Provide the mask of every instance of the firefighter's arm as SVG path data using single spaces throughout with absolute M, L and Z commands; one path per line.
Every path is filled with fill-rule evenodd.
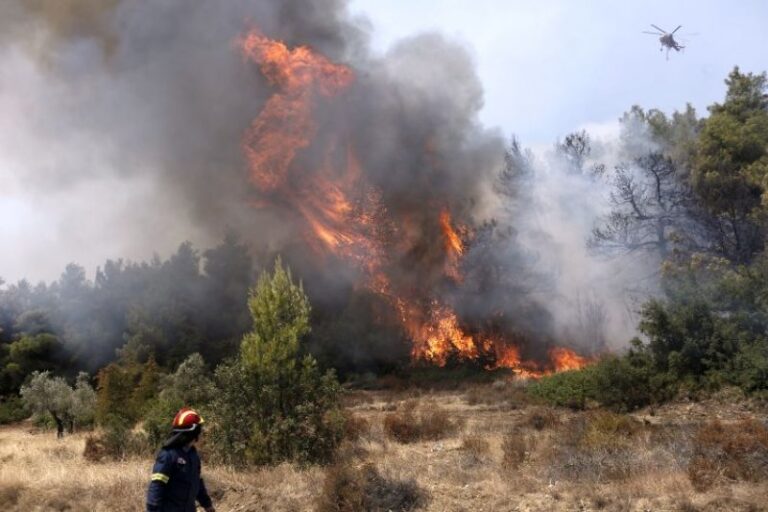
M 201 476 L 198 492 L 196 498 L 199 504 L 204 508 L 206 512 L 215 512 L 215 508 L 213 507 L 211 498 L 210 497 L 205 486 L 203 478 Z
M 167 485 L 170 478 L 173 467 L 173 456 L 167 451 L 163 450 L 158 455 L 154 464 L 147 496 L 147 512 L 155 512 L 161 510 Z

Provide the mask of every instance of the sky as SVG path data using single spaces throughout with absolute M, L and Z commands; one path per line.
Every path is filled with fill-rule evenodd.
M 677 1 L 537 0 L 350 0 L 349 11 L 365 19 L 375 51 L 383 54 L 398 40 L 426 31 L 437 31 L 461 43 L 472 54 L 485 93 L 480 122 L 507 135 L 515 134 L 526 147 L 550 147 L 555 140 L 583 127 L 595 133 L 615 134 L 616 120 L 634 104 L 670 112 L 691 102 L 702 115 L 707 105 L 722 99 L 725 89 L 723 81 L 735 64 L 747 71 L 768 71 L 768 2 L 760 0 L 724 1 Z M 19 178 L 25 168 L 53 169 L 61 164 L 56 155 L 67 154 L 68 143 L 88 147 L 89 141 L 71 140 L 77 136 L 43 117 L 25 123 L 38 98 L 50 91 L 29 62 L 19 61 L 0 64 L 0 241 L 0 276 L 10 283 L 26 276 L 34 281 L 55 279 L 70 260 L 84 264 L 91 278 L 96 267 L 108 258 L 149 258 L 144 249 L 131 242 L 140 238 L 165 256 L 185 237 L 196 241 L 194 233 L 170 233 L 175 227 L 154 217 L 151 208 L 140 211 L 132 207 L 129 197 L 153 196 L 148 184 L 137 180 L 128 186 L 111 177 L 98 177 L 73 187 L 27 187 Z M 667 61 L 655 37 L 641 33 L 653 23 L 670 31 L 680 24 L 685 53 L 671 53 Z M 77 163 L 110 159 L 110 147 L 93 147 Z M 94 214 L 81 197 L 108 197 L 105 207 Z M 128 215 L 132 220 L 118 237 L 110 237 L 104 226 L 119 225 Z M 15 83 L 36 83 L 39 89 L 13 90 Z M 45 133 L 26 132 L 19 126 L 45 126 Z M 34 144 L 40 135 L 52 144 L 43 149 Z
M 759 72 L 768 69 L 768 1 L 754 0 L 733 2 L 705 0 L 665 1 L 551 0 L 529 1 L 507 0 L 352 0 L 351 9 L 368 17 L 372 25 L 375 50 L 383 52 L 396 40 L 422 31 L 438 31 L 462 41 L 474 56 L 485 91 L 485 106 L 482 113 L 482 122 L 518 136 L 525 145 L 545 145 L 580 127 L 599 127 L 612 123 L 633 104 L 669 111 L 683 108 L 688 101 L 703 115 L 707 105 L 722 98 L 725 91 L 723 81 L 735 64 L 744 70 Z M 686 46 L 684 53 L 671 53 L 667 62 L 656 37 L 641 33 L 653 23 L 670 32 L 678 25 Z

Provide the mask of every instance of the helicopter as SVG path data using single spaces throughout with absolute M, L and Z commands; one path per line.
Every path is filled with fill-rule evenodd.
M 679 52 L 686 47 L 680 45 L 674 38 L 674 34 L 683 26 L 680 25 L 670 33 L 653 24 L 650 25 L 659 32 L 642 31 L 646 34 L 658 35 L 661 46 L 660 51 L 663 51 L 666 46 L 667 51 L 666 58 L 668 60 L 670 50 L 673 49 Z

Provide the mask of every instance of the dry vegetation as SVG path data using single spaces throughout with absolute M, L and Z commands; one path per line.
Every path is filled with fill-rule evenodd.
M 764 407 L 727 400 L 705 404 L 677 404 L 624 416 L 599 410 L 579 413 L 527 404 L 515 384 L 477 385 L 465 391 L 382 391 L 356 392 L 348 400 L 347 439 L 334 464 L 324 468 L 283 465 L 251 472 L 236 472 L 224 467 L 205 467 L 206 478 L 221 511 L 305 511 L 336 512 L 359 511 L 567 511 L 576 510 L 641 511 L 674 510 L 685 511 L 765 511 L 768 492 L 768 432 Z M 0 511 L 141 511 L 151 460 L 130 458 L 121 462 L 90 462 L 84 457 L 87 435 L 79 434 L 57 441 L 53 434 L 37 432 L 25 425 L 0 430 Z

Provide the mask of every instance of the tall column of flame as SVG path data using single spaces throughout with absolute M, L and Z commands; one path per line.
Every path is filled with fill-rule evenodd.
M 355 79 L 352 70 L 302 46 L 290 49 L 282 42 L 270 39 L 257 31 L 251 31 L 239 43 L 245 58 L 256 63 L 269 83 L 275 90 L 244 136 L 243 149 L 249 166 L 251 181 L 261 193 L 291 205 L 305 220 L 309 244 L 317 250 L 332 253 L 351 262 L 363 271 L 366 281 L 363 285 L 386 298 L 399 313 L 405 329 L 413 341 L 412 358 L 443 366 L 451 355 L 466 360 L 476 359 L 481 353 L 496 352 L 496 367 L 516 368 L 521 375 L 532 376 L 545 372 L 535 363 L 521 361 L 518 348 L 501 340 L 471 335 L 462 329 L 458 316 L 450 307 L 434 297 L 427 300 L 410 298 L 394 289 L 385 269 L 400 227 L 388 215 L 377 190 L 367 183 L 354 150 L 341 133 L 323 137 L 327 148 L 312 148 L 324 155 L 313 169 L 297 169 L 296 156 L 317 142 L 318 125 L 313 116 L 317 102 L 331 100 L 350 87 Z M 442 234 L 445 250 L 443 272 L 446 277 L 457 283 L 462 281 L 460 265 L 469 231 L 453 222 L 448 206 L 440 210 L 435 226 Z M 588 362 L 568 349 L 561 348 L 549 354 L 554 369 L 571 369 Z M 295 171 L 301 179 L 289 179 Z

